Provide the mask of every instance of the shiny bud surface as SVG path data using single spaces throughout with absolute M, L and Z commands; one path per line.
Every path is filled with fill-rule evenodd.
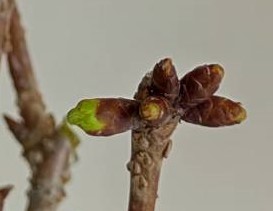
M 212 96 L 211 98 L 193 108 L 189 109 L 182 118 L 184 121 L 195 124 L 211 127 L 216 127 L 232 125 L 240 123 L 247 118 L 246 110 L 242 107 L 240 103 L 235 102 L 226 98 L 217 96 Z
M 217 90 L 224 75 L 224 70 L 220 65 L 216 64 L 209 64 L 211 65 L 206 65 L 200 66 L 196 68 L 192 71 L 186 74 L 180 81 L 180 103 L 182 107 L 192 107 L 204 101 L 212 96 Z
M 96 98 L 94 99 L 85 99 L 79 102 L 76 107 L 72 109 L 68 112 L 67 119 L 70 124 L 77 125 L 87 133 L 91 135 L 100 136 L 107 136 L 127 131 L 133 127 L 133 121 L 136 115 L 138 108 L 138 104 L 136 101 L 120 98 Z
M 152 84 L 151 88 L 152 88 L 155 95 L 159 95 L 160 94 L 171 100 L 175 99 L 178 96 L 179 92 L 179 86 L 180 86 L 178 77 L 175 68 L 172 63 L 172 60 L 168 58 L 162 60 L 158 63 L 155 66 L 152 73 Z

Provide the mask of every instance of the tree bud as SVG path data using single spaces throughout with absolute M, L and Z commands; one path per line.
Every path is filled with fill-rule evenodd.
M 138 109 L 138 103 L 135 101 L 122 98 L 97 98 L 93 99 L 85 99 L 79 102 L 77 106 L 69 111 L 67 117 L 68 122 L 71 124 L 77 125 L 87 133 L 91 135 L 98 136 L 107 136 L 119 133 L 121 133 L 133 128 L 134 120 L 136 118 Z
M 190 107 L 192 107 L 204 101 L 209 98 L 215 93 L 218 88 L 221 81 L 224 75 L 224 70 L 220 65 L 216 64 L 209 64 L 211 65 L 206 65 L 200 66 L 196 68 L 192 71 L 186 74 L 180 81 L 180 103 L 183 108 Z
M 171 59 L 167 58 L 160 61 L 160 62 L 156 64 L 152 73 L 152 84 L 151 88 L 155 95 L 162 95 L 168 99 L 174 100 L 179 94 L 179 86 L 180 86 L 178 77 L 175 68 L 172 63 Z
M 147 98 L 142 102 L 141 103 L 139 107 L 139 112 L 141 119 L 146 121 L 148 124 L 153 125 L 157 125 L 161 123 L 164 123 L 167 117 L 170 116 L 170 107 L 167 101 L 160 97 L 156 97 L 152 96 Z
M 212 96 L 211 98 L 200 104 L 195 107 L 188 109 L 182 117 L 181 119 L 187 122 L 200 125 L 211 127 L 215 127 L 232 125 L 240 123 L 245 120 L 247 115 L 246 110 L 242 107 L 240 103 L 235 102 L 226 98 L 217 96 Z

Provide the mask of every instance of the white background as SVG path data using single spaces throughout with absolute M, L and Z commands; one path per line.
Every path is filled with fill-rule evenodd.
M 273 211 L 273 130 L 272 126 L 273 110 L 272 82 L 273 42 L 273 1 L 267 0 L 171 0 L 167 1 L 159 0 L 60 0 L 54 1 L 30 0 L 19 2 L 37 78 L 49 111 L 53 112 L 58 121 L 82 98 L 103 97 L 132 97 L 141 78 L 148 71 L 163 57 L 172 57 L 180 77 L 188 71 L 201 64 L 215 62 L 223 65 L 226 71 L 225 78 L 218 93 L 243 103 L 248 112 L 248 120 L 241 125 L 217 129 L 211 129 L 183 123 L 178 128 L 173 136 L 174 147 L 168 160 L 164 163 L 156 211 Z M 73 178 L 66 189 L 68 196 L 61 206 L 59 211 L 103 211 L 107 210 L 118 211 L 127 209 L 129 182 L 129 174 L 126 170 L 125 166 L 130 156 L 130 132 L 106 138 L 89 137 L 81 131 L 77 130 L 83 140 L 78 152 L 81 160 L 72 168 Z M 28 186 L 29 171 L 25 161 L 20 157 L 21 147 L 15 142 L 1 117 L 0 124 L 0 185 L 14 184 L 15 188 L 10 195 L 6 204 L 6 211 L 20 211 L 25 207 L 26 199 L 25 192 Z M 14 91 L 4 63 L 0 75 L 0 113 L 17 114 Z

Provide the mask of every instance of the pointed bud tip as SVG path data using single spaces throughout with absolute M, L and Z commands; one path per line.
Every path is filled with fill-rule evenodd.
M 237 115 L 234 120 L 235 120 L 236 123 L 240 123 L 244 121 L 245 119 L 246 121 L 247 115 L 247 114 L 246 110 L 242 107 L 241 106 L 239 103 L 240 109 L 240 111 Z
M 220 75 L 221 78 L 225 77 L 224 76 L 224 69 L 221 65 L 217 64 L 213 64 L 209 65 L 210 70 L 211 68 L 212 73 Z
M 167 58 L 163 60 L 159 63 L 162 65 L 162 68 L 164 72 L 167 77 L 170 77 L 174 75 L 172 60 L 169 58 Z

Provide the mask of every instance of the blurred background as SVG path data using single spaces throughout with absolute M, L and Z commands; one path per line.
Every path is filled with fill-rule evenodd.
M 48 108 L 60 122 L 67 111 L 83 98 L 104 97 L 132 97 L 141 79 L 161 58 L 168 57 L 172 58 L 180 77 L 196 66 L 207 63 L 221 63 L 225 68 L 225 77 L 218 94 L 222 95 L 243 103 L 248 112 L 248 119 L 240 125 L 229 127 L 213 129 L 182 123 L 173 135 L 174 146 L 169 158 L 164 162 L 157 204 L 157 211 L 269 211 L 273 210 L 273 131 L 272 126 L 273 110 L 272 83 L 273 39 L 272 14 L 273 0 L 232 0 L 228 1 L 208 0 L 171 0 L 167 1 L 151 0 L 126 1 L 122 0 L 79 0 L 31 1 L 18 1 L 22 15 L 33 63 L 42 93 Z M 125 167 L 130 157 L 130 132 L 106 138 L 90 137 L 76 129 L 82 140 L 78 152 L 80 160 L 72 167 L 72 180 L 67 187 L 67 197 L 60 207 L 60 211 L 88 211 L 92 210 L 103 211 L 107 210 L 118 211 L 127 209 L 129 185 L 129 173 Z M 22 211 L 26 204 L 26 191 L 28 187 L 29 171 L 25 161 L 21 157 L 21 148 L 14 139 L 1 117 L 0 122 L 0 185 L 9 184 L 16 185 L 6 202 L 6 211 Z M 4 61 L 0 73 L 0 112 L 17 116 L 15 93 Z

